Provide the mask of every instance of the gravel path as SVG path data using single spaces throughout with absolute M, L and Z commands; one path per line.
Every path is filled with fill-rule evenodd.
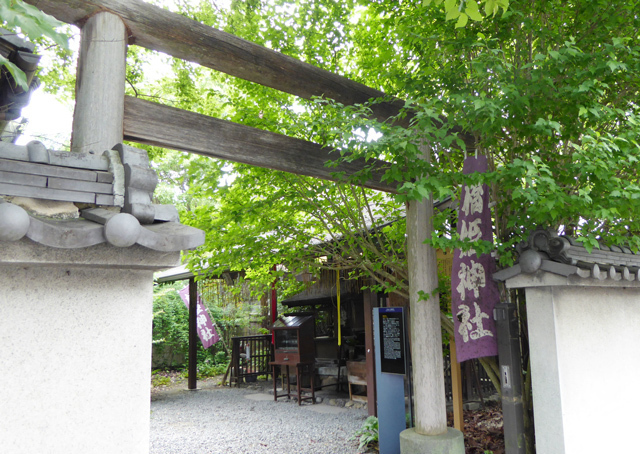
M 274 454 L 278 453 L 313 454 L 357 454 L 357 442 L 350 439 L 355 431 L 361 427 L 367 415 L 366 410 L 305 403 L 301 406 L 284 398 L 275 403 L 272 396 L 261 391 L 242 388 L 216 387 L 206 387 L 195 392 L 184 389 L 173 389 L 153 393 L 151 405 L 151 437 L 150 454 Z

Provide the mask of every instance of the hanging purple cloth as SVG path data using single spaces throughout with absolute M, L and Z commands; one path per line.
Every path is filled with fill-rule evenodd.
M 454 321 L 457 358 L 459 362 L 480 357 L 498 355 L 495 323 L 493 319 L 493 310 L 499 299 L 499 291 L 497 285 L 491 278 L 496 269 L 495 261 L 489 253 L 479 256 L 472 250 L 466 252 L 456 249 L 454 254 L 451 287 L 452 293 L 452 310 Z M 489 207 L 489 189 L 486 184 L 470 186 L 463 185 L 458 218 L 457 232 L 462 239 L 494 241 L 492 235 L 491 213 Z M 464 160 L 463 173 L 486 172 L 488 167 L 486 156 L 469 156 Z
M 204 348 L 207 349 L 220 340 L 219 337 L 199 294 L 197 295 L 197 331 Z M 189 287 L 188 285 L 178 292 L 184 303 L 189 309 Z

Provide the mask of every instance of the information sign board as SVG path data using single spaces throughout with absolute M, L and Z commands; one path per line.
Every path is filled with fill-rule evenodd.
M 379 315 L 381 350 L 381 372 L 385 373 L 405 375 L 406 371 L 405 336 L 404 315 L 403 308 L 399 307 L 392 307 L 390 308 L 379 308 L 378 317 Z

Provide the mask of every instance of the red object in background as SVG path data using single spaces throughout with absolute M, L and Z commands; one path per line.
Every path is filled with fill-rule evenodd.
M 271 299 L 271 321 L 273 325 L 277 318 L 277 298 L 276 285 L 277 279 L 274 279 L 272 284 Z M 275 343 L 275 336 L 272 331 L 272 344 Z M 273 270 L 276 271 L 278 265 L 273 265 Z

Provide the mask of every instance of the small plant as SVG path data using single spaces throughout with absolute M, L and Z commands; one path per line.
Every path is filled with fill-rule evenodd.
M 156 387 L 161 386 L 165 386 L 171 384 L 171 379 L 168 377 L 163 375 L 155 374 L 152 379 L 152 386 Z
M 224 374 L 227 368 L 228 362 L 224 363 L 218 363 L 212 362 L 207 359 L 202 363 L 198 364 L 198 378 L 202 378 L 211 377 Z
M 352 440 L 359 439 L 359 444 L 358 449 L 361 450 L 366 447 L 368 449 L 378 449 L 378 437 L 379 433 L 378 428 L 378 421 L 377 417 L 373 416 L 369 416 L 364 422 L 362 427 L 356 431 L 353 437 L 351 438 Z
M 226 365 L 229 361 L 228 354 L 224 351 L 219 351 L 215 353 L 214 358 L 214 363 L 217 364 L 222 364 Z

